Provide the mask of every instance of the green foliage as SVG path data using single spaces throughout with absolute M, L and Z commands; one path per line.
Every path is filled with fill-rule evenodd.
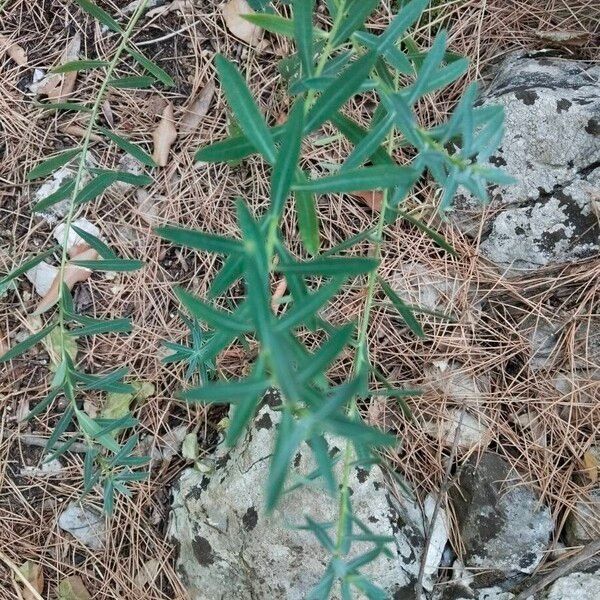
M 243 344 L 253 338 L 260 348 L 250 375 L 242 380 L 210 381 L 205 374 L 179 395 L 188 402 L 230 404 L 233 410 L 227 442 L 234 443 L 256 411 L 267 388 L 281 390 L 280 418 L 266 486 L 266 508 L 271 511 L 286 492 L 305 483 L 289 483 L 290 465 L 300 446 L 308 445 L 317 469 L 303 481 L 320 482 L 338 506 L 338 523 L 317 523 L 308 517 L 303 528 L 312 532 L 332 558 L 310 598 L 327 598 L 337 582 L 345 600 L 357 593 L 376 600 L 386 595 L 361 573 L 361 569 L 387 550 L 389 540 L 376 535 L 354 515 L 348 486 L 349 470 L 354 465 L 372 466 L 379 448 L 397 443 L 395 438 L 361 422 L 356 401 L 369 395 L 371 377 L 385 387 L 381 392 L 402 402 L 416 391 L 394 389 L 369 361 L 367 338 L 369 316 L 376 292 L 382 290 L 390 306 L 419 338 L 427 334 L 415 316 L 421 310 L 405 303 L 389 284 L 376 276 L 385 225 L 400 217 L 417 226 L 446 251 L 455 253 L 441 235 L 398 208 L 415 184 L 425 176 L 433 177 L 442 190 L 440 210 L 448 209 L 459 184 L 484 199 L 487 183 L 506 183 L 506 175 L 483 164 L 502 138 L 502 111 L 475 107 L 475 88 L 471 86 L 446 122 L 426 130 L 417 121 L 414 106 L 428 94 L 452 83 L 466 72 L 467 61 L 446 52 L 446 33 L 440 30 L 428 52 L 417 51 L 407 32 L 420 19 L 428 0 L 406 1 L 387 29 L 376 36 L 363 26 L 379 3 L 374 0 L 330 0 L 326 2 L 333 24 L 327 33 L 313 26 L 314 1 L 292 0 L 292 18 L 284 18 L 270 12 L 252 15 L 247 19 L 270 31 L 294 39 L 297 55 L 284 59 L 286 78 L 295 99 L 285 124 L 269 127 L 236 65 L 220 56 L 215 60 L 223 90 L 240 128 L 235 134 L 198 150 L 197 160 L 234 164 L 257 152 L 271 167 L 271 203 L 263 215 L 253 215 L 244 200 L 237 200 L 239 240 L 170 226 L 156 230 L 164 239 L 201 251 L 225 255 L 224 265 L 214 279 L 206 301 L 178 288 L 177 296 L 192 316 L 193 346 L 167 343 L 174 353 L 166 360 L 187 362 L 189 374 L 211 361 L 236 339 Z M 321 252 L 316 196 L 374 189 L 383 190 L 383 207 L 376 226 Z M 355 147 L 336 172 L 310 178 L 299 167 L 302 140 L 328 122 Z M 365 309 L 358 329 L 353 322 L 335 327 L 318 313 L 344 286 L 363 282 L 366 286 Z M 299 231 L 307 257 L 293 258 L 285 245 L 280 225 L 285 206 L 292 197 L 298 217 Z M 368 130 L 344 114 L 345 103 L 364 91 L 372 92 L 378 103 Z M 270 279 L 275 272 L 285 275 L 289 295 L 285 299 L 286 310 L 275 314 L 271 308 Z M 327 377 L 329 367 L 350 349 L 355 356 L 353 372 L 347 382 L 334 383 Z M 246 298 L 226 312 L 215 301 L 241 279 Z M 298 335 L 304 329 L 321 332 L 321 346 L 309 350 Z M 327 450 L 328 435 L 346 440 L 346 450 L 333 458 Z M 412 147 L 414 159 L 399 166 L 393 153 L 397 146 Z M 358 256 L 350 249 L 365 239 L 376 246 L 372 256 Z M 372 547 L 359 557 L 351 549 L 355 541 L 368 542 Z
M 121 334 L 131 331 L 133 323 L 127 318 L 103 319 L 78 314 L 68 288 L 62 283 L 59 293 L 56 314 L 51 315 L 46 325 L 0 357 L 0 362 L 18 359 L 39 343 L 43 343 L 51 355 L 52 380 L 48 394 L 34 406 L 28 418 L 33 419 L 47 410 L 62 396 L 66 405 L 48 440 L 47 447 L 52 458 L 67 452 L 75 441 L 82 440 L 88 447 L 84 471 L 84 490 L 87 494 L 97 485 L 102 486 L 105 510 L 111 514 L 116 492 L 129 495 L 128 482 L 144 480 L 149 474 L 139 470 L 149 459 L 137 454 L 137 437 L 130 432 L 138 424 L 127 409 L 116 415 L 107 410 L 100 418 L 92 419 L 81 407 L 82 398 L 93 389 L 108 395 L 106 401 L 110 403 L 115 394 L 133 394 L 137 391 L 124 381 L 127 369 L 98 374 L 86 373 L 76 360 L 79 339 L 94 335 Z M 101 196 L 109 186 L 118 181 L 137 186 L 148 185 L 153 181 L 149 175 L 89 167 L 88 153 L 92 133 L 100 134 L 146 166 L 155 167 L 154 161 L 140 146 L 96 124 L 108 87 L 148 87 L 159 82 L 169 87 L 175 83 L 164 70 L 130 46 L 130 40 L 135 26 L 145 9 L 147 2 L 141 1 L 124 30 L 105 10 L 89 0 L 74 0 L 85 13 L 109 29 L 119 40 L 110 61 L 83 58 L 57 67 L 53 72 L 60 73 L 97 69 L 102 71 L 104 78 L 90 103 L 71 102 L 40 104 L 45 109 L 57 111 L 77 111 L 88 115 L 88 126 L 79 147 L 65 150 L 41 162 L 27 174 L 27 180 L 35 180 L 51 175 L 59 168 L 72 164 L 72 176 L 66 178 L 60 187 L 33 207 L 33 211 L 43 211 L 60 201 L 68 202 L 63 248 L 51 248 L 28 260 L 0 280 L 0 289 L 5 289 L 7 285 L 40 262 L 54 255 L 60 257 L 59 274 L 63 275 L 68 259 L 66 251 L 67 234 L 72 229 L 101 256 L 99 260 L 74 260 L 70 262 L 93 270 L 129 272 L 144 266 L 140 260 L 120 258 L 105 242 L 83 230 L 71 226 L 77 206 Z M 147 74 L 134 74 L 115 79 L 114 75 L 126 52 Z

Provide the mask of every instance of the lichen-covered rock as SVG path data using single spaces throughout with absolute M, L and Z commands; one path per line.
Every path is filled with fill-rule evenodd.
M 264 500 L 263 491 L 267 476 L 274 435 L 280 417 L 266 403 L 260 410 L 244 438 L 232 449 L 222 444 L 216 450 L 213 474 L 204 474 L 191 469 L 185 470 L 175 488 L 168 535 L 178 548 L 177 569 L 193 600 L 213 600 L 217 598 L 268 598 L 272 600 L 292 600 L 305 598 L 325 569 L 329 556 L 310 532 L 293 529 L 308 515 L 320 522 L 335 521 L 335 502 L 318 487 L 297 489 L 286 495 L 272 515 L 268 516 L 263 511 Z M 377 465 L 369 470 L 353 467 L 350 478 L 351 498 L 355 514 L 377 534 L 394 537 L 391 557 L 381 556 L 362 570 L 377 585 L 385 589 L 390 597 L 411 599 L 424 545 L 423 515 L 414 502 L 395 500 L 390 493 L 384 473 Z M 444 512 L 441 511 L 434 533 L 435 543 L 428 554 L 425 587 L 432 589 L 431 577 L 437 570 L 447 538 Z M 306 474 L 314 469 L 309 449 L 303 446 L 294 459 L 295 471 Z M 356 543 L 356 555 L 373 547 L 369 544 Z M 335 443 L 330 440 L 330 452 L 336 452 Z
M 486 215 L 480 248 L 482 254 L 501 268 L 512 272 L 562 264 L 596 255 L 600 250 L 600 229 L 595 207 L 600 187 L 600 66 L 585 63 L 545 57 L 532 57 L 518 53 L 511 55 L 500 64 L 481 101 L 483 105 L 503 105 L 505 112 L 506 134 L 502 145 L 490 161 L 517 179 L 516 184 L 491 188 L 491 211 Z M 463 190 L 457 198 L 454 222 L 460 229 L 475 235 L 478 231 L 484 206 Z
M 569 546 L 576 546 L 585 544 L 600 538 L 600 486 L 596 486 L 587 494 L 583 494 L 576 502 L 569 514 L 566 522 L 564 535 L 566 541 Z
M 465 549 L 462 559 L 468 569 L 491 571 L 489 580 L 494 581 L 494 572 L 502 579 L 521 573 L 531 573 L 540 562 L 548 546 L 550 535 L 553 530 L 553 523 L 547 508 L 540 505 L 539 499 L 531 488 L 523 484 L 518 475 L 500 456 L 487 452 L 478 460 L 473 458 L 463 467 L 457 485 L 450 493 L 458 524 L 460 537 Z
M 590 573 L 580 572 L 576 572 L 560 578 L 553 583 L 548 589 L 547 594 L 543 596 L 544 600 L 597 600 L 600 596 L 600 572 Z

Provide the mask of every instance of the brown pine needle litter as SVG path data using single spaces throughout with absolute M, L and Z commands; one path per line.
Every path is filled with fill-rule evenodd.
M 393 384 L 422 388 L 423 395 L 408 399 L 413 418 L 408 418 L 394 401 L 373 398 L 364 416 L 402 436 L 398 450 L 388 456 L 419 495 L 442 489 L 452 442 L 452 419 L 464 409 L 481 424 L 486 446 L 504 455 L 540 492 L 560 529 L 570 508 L 592 485 L 586 451 L 600 440 L 599 382 L 582 376 L 581 367 L 600 369 L 589 334 L 590 323 L 600 318 L 600 259 L 512 279 L 504 278 L 478 255 L 477 244 L 437 220 L 433 190 L 424 185 L 406 204 L 408 212 L 440 230 L 457 251 L 456 257 L 443 252 L 417 229 L 401 221 L 388 232 L 380 274 L 417 304 L 432 280 L 441 291 L 436 309 L 453 318 L 419 315 L 428 338 L 417 340 L 379 299 L 370 330 L 372 360 Z M 256 157 L 234 167 L 194 163 L 194 150 L 227 134 L 228 115 L 218 87 L 209 109 L 193 132 L 177 137 L 142 202 L 134 189 L 116 188 L 81 211 L 121 255 L 146 261 L 145 269 L 127 277 L 94 275 L 78 286 L 74 301 L 97 317 L 131 316 L 136 328 L 130 337 L 96 336 L 79 354 L 90 372 L 127 365 L 133 380 L 153 383 L 156 393 L 134 408 L 145 444 L 160 450 L 180 427 L 198 431 L 201 447 L 208 453 L 216 442 L 223 411 L 185 406 L 173 397 L 182 384 L 185 369 L 161 365 L 161 340 L 182 338 L 185 334 L 171 287 L 175 281 L 203 295 L 218 265 L 214 258 L 167 246 L 153 234 L 150 226 L 170 223 L 235 235 L 234 197 L 245 196 L 258 211 L 267 203 L 269 169 Z M 93 597 L 105 599 L 167 599 L 184 597 L 173 566 L 174 549 L 165 538 L 171 487 L 185 463 L 179 455 L 158 461 L 148 483 L 136 484 L 132 499 L 119 498 L 104 551 L 91 551 L 57 528 L 58 514 L 81 494 L 82 457 L 72 452 L 56 475 L 21 475 L 23 467 L 41 464 L 41 448 L 27 443 L 27 435 L 47 437 L 59 415 L 59 406 L 32 426 L 16 420 L 39 400 L 47 385 L 47 352 L 32 360 L 15 362 L 0 374 L 0 553 L 0 598 L 15 599 L 14 566 L 29 561 L 43 565 L 47 591 L 67 577 L 79 574 Z M 50 114 L 35 107 L 29 87 L 36 70 L 58 65 L 67 46 L 78 34 L 86 57 L 107 58 L 114 44 L 69 1 L 14 0 L 2 9 L 0 55 L 0 272 L 7 272 L 50 242 L 53 227 L 30 212 L 36 185 L 25 184 L 25 173 L 44 156 L 73 145 L 81 123 L 76 113 Z M 293 51 L 290 42 L 267 35 L 257 51 L 229 33 L 218 2 L 198 0 L 147 17 L 133 39 L 177 81 L 169 92 L 112 90 L 107 109 L 118 131 L 149 147 L 166 105 L 172 102 L 175 125 L 214 78 L 212 58 L 216 51 L 238 59 L 261 106 L 273 122 L 290 107 L 283 105 L 276 62 Z M 600 58 L 600 10 L 596 0 L 452 0 L 434 2 L 414 40 L 426 48 L 440 25 L 449 29 L 451 49 L 472 59 L 471 78 L 481 77 L 488 66 L 512 49 L 555 49 L 563 56 L 586 60 Z M 322 247 L 329 247 L 372 225 L 376 216 L 358 197 L 320 197 Z M 23 278 L 16 293 L 0 301 L 0 346 L 16 342 L 40 298 Z M 557 347 L 544 368 L 532 371 L 530 337 L 537 322 L 562 322 Z M 454 104 L 466 82 L 464 78 L 442 97 L 434 94 L 419 106 L 423 124 L 437 123 Z M 349 150 L 337 137 L 331 144 L 305 148 L 309 168 L 338 162 Z M 345 320 L 362 309 L 362 292 L 358 287 L 348 289 L 329 310 Z M 233 346 L 218 361 L 223 373 L 240 374 L 247 367 L 248 351 Z M 92 155 L 97 164 L 115 167 L 123 155 L 112 145 L 94 141 Z M 79 73 L 72 97 L 84 100 L 99 82 L 97 72 Z M 368 96 L 347 107 L 354 118 L 366 124 L 371 116 Z M 372 25 L 375 30 L 389 21 L 393 3 L 386 2 Z M 297 241 L 295 217 L 290 209 L 285 227 L 293 248 Z M 4 40 L 26 52 L 26 63 L 12 59 Z M 118 18 L 129 0 L 101 3 Z M 458 444 L 459 461 L 483 447 Z M 332 377 L 343 378 L 351 364 L 342 360 L 332 371 Z M 139 576 L 153 560 L 154 580 Z M 89 405 L 102 402 L 91 395 Z

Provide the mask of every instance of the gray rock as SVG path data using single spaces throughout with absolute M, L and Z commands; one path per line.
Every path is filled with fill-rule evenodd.
M 496 68 L 495 77 L 481 98 L 482 105 L 501 104 L 505 111 L 506 134 L 501 147 L 489 162 L 503 169 L 517 179 L 516 185 L 494 187 L 491 191 L 491 212 L 486 215 L 480 248 L 483 255 L 504 270 L 518 271 L 558 265 L 593 256 L 600 251 L 600 227 L 594 209 L 600 183 L 600 66 L 554 58 L 534 58 L 518 53 L 509 56 Z M 469 234 L 476 235 L 484 207 L 463 189 L 457 199 L 454 220 L 457 226 Z
M 458 523 L 460 538 L 466 550 L 462 558 L 466 568 L 490 571 L 489 581 L 494 581 L 494 572 L 503 580 L 520 573 L 531 573 L 540 562 L 548 545 L 553 523 L 547 508 L 540 505 L 538 497 L 532 489 L 524 485 L 517 474 L 500 456 L 485 452 L 479 460 L 471 459 L 463 468 L 456 487 L 450 493 Z
M 60 515 L 58 521 L 59 527 L 69 533 L 86 546 L 93 550 L 101 550 L 105 547 L 107 531 L 105 519 L 102 513 L 91 507 L 76 503 L 71 503 Z
M 591 573 L 575 572 L 567 576 L 559 578 L 549 588 L 543 600 L 597 600 L 600 596 L 600 572 Z
M 215 452 L 215 471 L 210 475 L 190 469 L 184 471 L 175 490 L 169 526 L 169 536 L 178 548 L 177 569 L 193 600 L 214 600 L 218 598 L 268 598 L 272 600 L 305 598 L 325 569 L 329 556 L 311 533 L 292 528 L 303 521 L 306 514 L 321 522 L 335 520 L 335 503 L 318 487 L 297 489 L 285 496 L 271 516 L 265 515 L 263 493 L 279 414 L 266 405 L 260 409 L 244 439 L 232 450 L 221 443 Z M 355 514 L 376 533 L 394 538 L 391 557 L 381 556 L 362 571 L 390 595 L 409 599 L 412 594 L 424 546 L 423 514 L 413 502 L 393 500 L 382 470 L 376 466 L 369 471 L 353 467 L 350 478 L 351 498 Z M 433 583 L 430 576 L 436 571 L 447 539 L 437 524 L 436 539 L 440 540 L 441 548 L 435 548 L 428 555 L 428 573 L 424 585 L 431 590 Z M 303 447 L 295 457 L 294 464 L 298 473 L 309 473 L 314 467 L 308 448 Z M 359 542 L 355 551 L 358 555 L 373 546 Z M 330 439 L 330 451 L 337 450 Z
M 575 505 L 569 514 L 565 526 L 565 540 L 569 546 L 576 546 L 588 543 L 600 538 L 600 487 L 594 487 L 588 495 L 583 496 L 576 501 Z

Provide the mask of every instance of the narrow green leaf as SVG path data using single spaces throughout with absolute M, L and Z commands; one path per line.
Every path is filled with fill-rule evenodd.
M 119 25 L 109 14 L 94 3 L 89 0 L 74 0 L 84 11 L 114 32 L 121 33 L 122 31 Z
M 241 128 L 248 139 L 260 153 L 264 155 L 271 164 L 275 161 L 275 149 L 270 130 L 253 99 L 245 82 L 235 65 L 221 55 L 216 55 L 215 62 L 226 97 L 235 114 Z
M 0 357 L 0 363 L 8 361 L 19 356 L 35 345 L 53 331 L 57 324 L 55 323 L 30 336 L 25 340 L 17 344 L 1 356 Z
M 123 383 L 121 381 L 128 373 L 128 368 L 121 368 L 107 374 L 101 375 L 91 375 L 81 372 L 75 372 L 76 379 L 83 384 L 83 389 L 94 390 L 103 390 L 108 392 L 123 393 L 131 393 L 135 392 L 135 388 L 131 385 Z
M 139 186 L 151 184 L 153 180 L 148 175 L 138 175 L 122 171 L 114 171 L 98 169 L 92 169 L 91 172 L 96 174 L 97 176 L 84 186 L 78 193 L 75 199 L 76 204 L 79 205 L 92 200 L 103 193 L 113 184 L 118 181 Z
M 323 435 L 313 435 L 308 442 L 310 446 L 321 476 L 325 483 L 327 490 L 331 496 L 335 495 L 337 488 L 336 480 L 333 469 L 333 461 L 329 454 L 329 447 Z
M 399 13 L 392 21 L 384 33 L 380 37 L 380 42 L 378 47 L 379 52 L 383 52 L 388 48 L 394 46 L 401 35 L 418 20 L 424 10 L 429 5 L 429 0 L 413 0 L 401 8 Z
M 316 193 L 342 193 L 387 188 L 413 183 L 419 173 L 410 167 L 377 165 L 358 169 L 353 169 L 304 183 L 296 183 L 292 186 L 294 190 L 306 191 Z
M 278 221 L 288 196 L 299 158 L 302 136 L 304 113 L 304 101 L 297 101 L 291 111 L 285 127 L 286 131 L 274 165 L 271 183 L 271 211 Z
M 293 34 L 301 61 L 304 77 L 312 76 L 314 63 L 313 32 L 313 25 L 312 20 L 315 2 L 315 0 L 294 0 L 293 7 L 294 18 L 293 23 Z
M 0 281 L 0 287 L 4 286 L 8 283 L 26 272 L 50 256 L 55 252 L 61 248 L 57 245 L 33 257 L 22 264 L 17 268 L 3 277 Z
M 116 181 L 111 177 L 104 175 L 99 175 L 87 183 L 77 194 L 74 202 L 79 205 L 90 201 L 102 194 L 109 187 Z
M 243 244 L 239 241 L 231 238 L 206 233 L 195 230 L 171 226 L 163 226 L 155 229 L 155 233 L 161 237 L 170 241 L 176 244 L 200 250 L 222 254 L 243 254 L 244 250 Z
M 196 153 L 194 160 L 208 162 L 236 162 L 245 158 L 257 152 L 255 146 L 244 136 L 237 135 L 199 149 Z M 284 128 L 280 126 L 269 129 L 274 141 L 279 142 L 282 138 Z
M 201 387 L 188 389 L 180 393 L 179 397 L 186 401 L 210 404 L 236 403 L 258 395 L 262 395 L 270 385 L 270 381 L 265 378 L 254 380 L 248 379 L 224 383 L 215 383 L 207 384 Z
M 87 318 L 83 320 L 77 315 L 73 315 L 74 320 L 75 319 L 84 326 L 70 330 L 70 336 L 79 337 L 109 333 L 127 333 L 132 331 L 132 324 L 130 319 L 126 318 L 108 320 Z
M 290 469 L 290 464 L 295 453 L 304 436 L 304 431 L 299 428 L 295 422 L 293 417 L 288 410 L 283 410 L 282 417 L 278 429 L 270 466 L 266 489 L 266 509 L 269 514 L 276 505 L 283 492 L 285 481 Z
M 104 259 L 117 258 L 117 256 L 114 251 L 97 237 L 90 233 L 72 224 L 71 228 L 92 248 Z
M 51 435 L 48 439 L 46 443 L 46 450 L 53 450 L 56 443 L 60 437 L 66 430 L 73 420 L 74 412 L 72 405 L 69 405 L 65 410 L 61 418 L 56 425 L 55 425 Z
M 174 291 L 179 300 L 188 310 L 192 316 L 200 321 L 205 323 L 217 330 L 228 331 L 232 331 L 235 335 L 251 331 L 252 327 L 233 313 L 229 313 L 216 309 L 205 303 L 194 295 L 177 286 Z
M 333 33 L 333 38 L 331 41 L 332 46 L 335 47 L 346 41 L 353 32 L 362 27 L 365 21 L 379 3 L 379 0 L 347 0 L 345 4 L 346 9 L 344 13 L 344 18 L 340 20 L 340 25 Z
M 294 38 L 294 22 L 290 19 L 282 17 L 278 15 L 270 14 L 260 14 L 245 14 L 241 15 L 243 19 L 271 33 L 290 38 Z
M 305 127 L 305 133 L 310 132 L 317 128 L 321 125 L 337 112 L 346 101 L 355 94 L 359 87 L 368 76 L 376 61 L 377 55 L 373 52 L 368 52 L 349 66 L 346 70 L 341 73 L 339 77 L 328 86 L 317 100 L 307 116 Z
M 33 106 L 40 108 L 44 110 L 53 111 L 62 111 L 85 112 L 91 112 L 91 107 L 87 106 L 84 104 L 72 102 L 35 102 Z
M 130 48 L 127 48 L 127 52 L 146 70 L 154 76 L 159 81 L 168 87 L 175 87 L 175 82 L 171 76 L 166 71 L 142 54 Z
M 49 407 L 61 391 L 61 388 L 54 388 L 56 389 L 51 389 L 47 396 L 36 404 L 26 416 L 26 420 L 28 421 L 40 414 Z
M 81 152 L 81 148 L 72 149 L 66 150 L 44 161 L 36 166 L 27 174 L 26 179 L 31 180 L 47 176 L 52 173 L 60 167 L 68 163 Z
M 423 223 L 422 221 L 403 211 L 399 211 L 400 216 L 405 219 L 420 230 L 425 233 L 442 248 L 453 256 L 458 256 L 458 254 L 454 248 L 445 240 L 443 236 Z
M 360 257 L 328 257 L 324 258 L 318 257 L 308 261 L 287 264 L 277 266 L 276 271 L 284 273 L 299 273 L 308 276 L 344 276 L 349 277 L 367 273 L 377 268 L 379 262 L 376 258 Z
M 303 381 L 309 381 L 321 373 L 325 372 L 334 359 L 340 354 L 343 349 L 350 341 L 355 328 L 353 324 L 350 324 L 333 331 L 329 339 L 308 359 L 306 365 L 299 371 L 298 378 Z
M 426 338 L 425 334 L 420 324 L 407 304 L 400 298 L 386 281 L 379 277 L 379 283 L 385 294 L 392 303 L 406 324 L 414 334 L 421 338 Z
M 217 297 L 221 294 L 237 281 L 242 276 L 244 265 L 243 255 L 233 255 L 228 257 L 225 263 L 221 269 L 217 274 L 212 281 L 211 286 L 208 292 L 208 298 L 213 299 Z
M 76 60 L 68 62 L 52 69 L 51 73 L 65 73 L 83 71 L 107 66 L 111 63 L 101 60 L 86 60 Z
M 151 76 L 127 76 L 119 78 L 108 80 L 108 85 L 114 88 L 121 89 L 145 89 L 153 86 L 156 80 Z
M 374 227 L 373 228 L 360 232 L 329 249 L 321 253 L 321 256 L 329 256 L 337 254 L 350 248 L 360 242 L 367 240 L 373 241 L 373 237 L 376 231 Z
M 355 147 L 342 166 L 343 171 L 359 167 L 364 163 L 369 160 L 372 155 L 376 152 L 394 124 L 395 116 L 393 113 L 387 113 L 362 139 Z
M 332 122 L 340 132 L 345 137 L 356 146 L 361 142 L 363 138 L 367 136 L 369 132 L 341 113 L 338 113 L 331 118 Z M 392 158 L 387 153 L 384 148 L 380 147 L 372 154 L 370 158 L 374 164 L 395 164 Z
M 75 183 L 73 178 L 69 178 L 61 184 L 58 189 L 37 203 L 32 208 L 32 212 L 42 212 L 61 201 L 70 196 L 74 188 Z
M 143 267 L 145 263 L 143 261 L 131 259 L 109 258 L 110 259 L 96 260 L 74 260 L 69 263 L 72 264 L 95 271 L 114 272 L 128 272 L 137 270 Z
M 434 74 L 444 57 L 447 40 L 447 34 L 443 29 L 437 33 L 433 43 L 426 56 L 420 69 L 419 69 L 416 82 L 408 92 L 408 104 L 411 105 L 419 99 L 424 93 Z
M 132 156 L 144 165 L 155 168 L 156 164 L 151 155 L 146 152 L 138 145 L 133 143 L 121 136 L 103 127 L 98 127 L 99 132 L 100 131 L 120 148 Z
M 279 331 L 284 331 L 300 325 L 314 316 L 320 308 L 330 300 L 340 289 L 343 282 L 343 278 L 339 278 L 333 280 L 330 284 L 323 286 L 313 293 L 305 297 L 300 305 L 285 314 L 277 323 L 276 328 Z

